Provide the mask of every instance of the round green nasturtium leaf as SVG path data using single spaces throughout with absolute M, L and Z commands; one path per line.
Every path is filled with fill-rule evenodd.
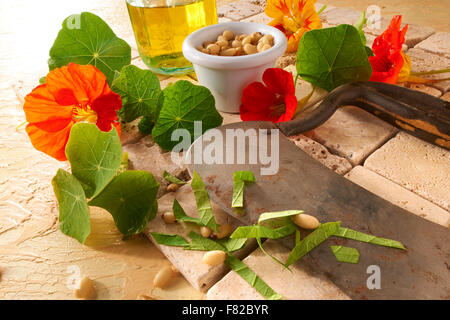
M 115 79 L 112 85 L 112 90 L 120 95 L 123 103 L 121 108 L 118 113 L 121 119 L 126 122 L 130 122 L 141 116 L 146 117 L 147 121 L 154 123 L 156 122 L 163 100 L 164 96 L 160 88 L 160 84 L 159 80 L 155 74 L 149 70 L 143 70 L 133 65 L 125 66 L 121 71 L 120 76 Z
M 116 225 L 121 233 L 128 236 L 141 232 L 148 222 L 155 217 L 157 210 L 157 202 L 156 198 L 159 186 L 152 174 L 146 171 L 125 171 L 118 175 L 93 199 L 89 203 L 89 205 L 104 208 L 112 215 Z
M 202 134 L 209 129 L 214 128 L 222 124 L 223 118 L 215 108 L 215 101 L 210 91 L 206 87 L 195 85 L 188 81 L 184 80 L 179 80 L 173 85 L 163 90 L 164 96 L 164 101 L 156 124 L 152 131 L 152 136 L 157 144 L 166 150 L 170 150 L 180 142 L 178 141 L 172 141 L 171 136 L 173 131 L 180 128 L 186 129 L 190 134 L 192 144 L 194 136 L 194 121 L 202 121 Z
M 304 34 L 299 43 L 296 66 L 298 74 L 305 80 L 328 91 L 332 90 L 343 84 L 369 80 L 372 73 L 371 65 L 368 59 L 368 53 L 366 48 L 362 43 L 360 34 L 356 28 L 350 25 L 343 24 L 336 27 L 311 30 Z
M 101 131 L 95 124 L 81 123 L 77 123 L 72 127 L 66 147 L 66 155 L 71 165 L 72 174 L 79 180 L 85 192 L 87 199 L 95 196 L 115 175 L 121 163 L 122 154 L 122 150 L 119 137 L 117 131 L 114 127 L 108 132 Z
M 94 14 L 87 12 L 82 12 L 84 13 L 71 15 L 65 19 L 54 43 L 50 51 L 50 58 L 48 62 L 50 70 L 66 65 L 72 62 L 82 65 L 91 64 L 98 68 L 107 77 L 109 85 L 113 81 L 116 70 L 120 71 L 122 67 L 130 64 L 131 60 L 131 48 L 125 41 L 117 37 L 108 25 L 99 17 Z
M 76 239 L 81 243 L 84 243 L 91 230 L 90 221 L 90 214 L 83 189 L 81 185 L 75 177 L 69 173 L 61 169 L 59 169 L 52 180 L 53 187 L 59 206 L 59 226 L 61 231 L 65 234 Z

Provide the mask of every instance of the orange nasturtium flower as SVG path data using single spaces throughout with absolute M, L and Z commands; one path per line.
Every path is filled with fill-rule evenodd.
M 24 110 L 28 123 L 26 131 L 34 147 L 60 161 L 67 160 L 65 153 L 65 148 L 72 126 L 78 122 L 84 122 L 95 123 L 100 130 L 105 131 L 111 130 L 113 124 L 120 133 L 120 123 L 118 122 L 117 111 L 121 108 L 122 104 L 120 96 L 112 91 L 108 86 L 105 75 L 95 67 L 91 65 L 79 65 L 72 63 L 66 66 L 52 70 L 46 77 L 46 83 L 36 87 L 25 97 Z
M 309 30 L 322 28 L 322 24 L 314 6 L 317 0 L 268 0 L 265 9 L 266 15 L 274 19 L 268 24 L 275 27 L 276 27 L 286 35 L 288 42 L 288 44 L 286 52 L 293 52 L 297 51 L 298 45 L 301 37 Z

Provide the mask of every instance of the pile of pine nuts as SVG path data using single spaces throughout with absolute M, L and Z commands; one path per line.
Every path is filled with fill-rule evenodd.
M 235 35 L 231 30 L 225 30 L 222 34 L 218 36 L 216 41 L 206 41 L 196 49 L 206 54 L 225 56 L 237 56 L 254 54 L 268 50 L 274 45 L 274 37 L 269 34 L 264 35 L 259 32 L 255 32 L 249 35 L 245 34 Z

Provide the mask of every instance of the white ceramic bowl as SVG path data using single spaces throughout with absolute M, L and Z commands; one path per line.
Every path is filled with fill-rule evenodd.
M 287 41 L 285 35 L 276 28 L 263 24 L 247 22 L 228 22 L 208 26 L 198 30 L 189 35 L 183 42 L 182 50 L 184 57 L 193 64 L 199 83 L 204 86 L 210 89 L 215 99 L 217 109 L 224 112 L 234 113 L 238 113 L 241 102 L 241 97 L 243 89 L 252 82 L 257 81 L 261 81 L 263 72 L 268 68 L 273 67 L 277 58 L 284 54 L 287 47 Z M 274 38 L 274 46 L 270 49 L 263 52 L 250 55 L 236 56 L 216 56 L 203 53 L 196 49 L 206 41 L 212 41 L 222 34 L 224 30 L 230 30 L 237 34 L 250 34 L 254 32 L 259 32 L 262 34 L 271 34 Z

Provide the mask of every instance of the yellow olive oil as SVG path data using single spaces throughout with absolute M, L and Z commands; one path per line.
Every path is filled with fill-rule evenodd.
M 184 40 L 188 35 L 196 30 L 205 26 L 217 23 L 217 16 L 215 0 L 127 0 L 127 6 L 135 36 L 139 53 L 145 64 L 153 71 L 157 73 L 173 75 L 176 74 L 185 74 L 193 71 L 192 65 L 183 57 L 182 50 L 182 44 Z

